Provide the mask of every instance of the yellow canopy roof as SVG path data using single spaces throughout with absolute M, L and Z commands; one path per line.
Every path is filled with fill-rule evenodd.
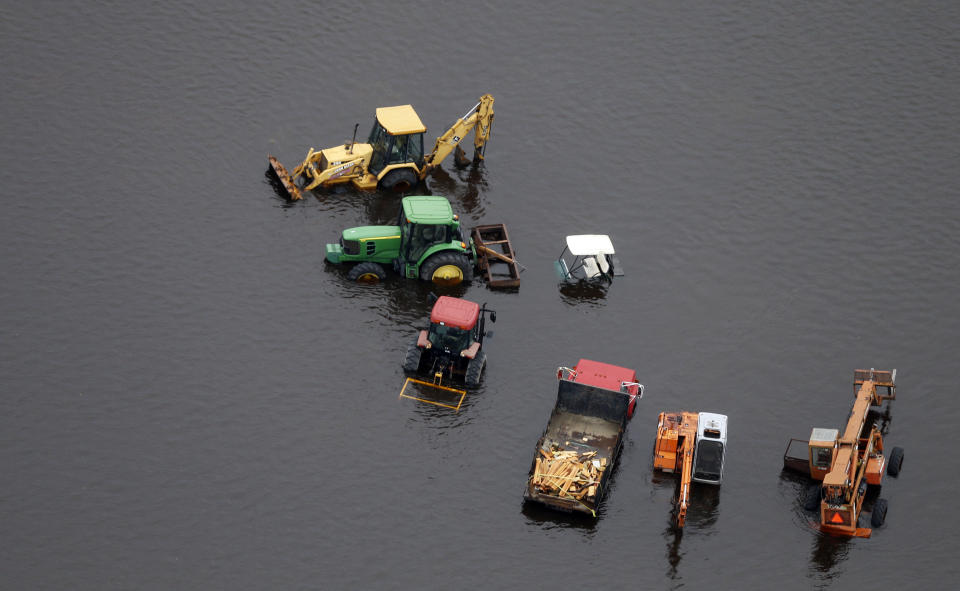
M 402 135 L 414 133 L 422 133 L 426 131 L 426 128 L 411 105 L 400 105 L 402 106 L 386 107 L 377 108 L 376 115 L 378 122 L 392 135 Z

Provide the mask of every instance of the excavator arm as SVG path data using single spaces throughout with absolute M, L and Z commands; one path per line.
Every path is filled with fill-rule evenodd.
M 485 146 L 490 136 L 494 114 L 493 108 L 494 98 L 489 94 L 485 94 L 480 98 L 479 102 L 462 117 L 455 122 L 452 127 L 437 139 L 434 148 L 425 159 L 425 173 L 437 166 L 452 152 L 457 149 L 460 156 L 459 145 L 465 136 L 472 130 L 474 131 L 474 150 L 473 163 L 479 162 L 484 159 Z
M 693 455 L 696 436 L 696 428 L 697 420 L 696 415 L 693 415 L 693 428 L 692 433 L 688 432 L 683 436 L 682 459 L 681 479 L 679 492 L 677 502 L 677 528 L 683 528 L 684 527 L 687 510 L 689 503 L 689 494 L 692 477 Z
M 697 434 L 698 414 L 686 412 L 670 413 L 662 412 L 658 420 L 658 432 L 654 457 L 654 468 L 667 472 L 679 472 L 681 476 L 677 498 L 677 528 L 683 528 L 688 506 L 692 476 L 693 458 Z

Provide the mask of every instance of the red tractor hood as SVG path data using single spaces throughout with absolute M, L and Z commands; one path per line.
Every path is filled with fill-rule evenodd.
M 434 306 L 430 318 L 431 323 L 440 323 L 465 330 L 472 330 L 477 323 L 480 306 L 476 303 L 470 301 L 448 296 L 440 296 Z

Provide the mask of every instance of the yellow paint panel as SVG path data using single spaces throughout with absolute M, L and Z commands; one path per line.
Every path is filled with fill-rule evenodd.
M 381 107 L 376 110 L 376 117 L 380 124 L 392 135 L 402 135 L 414 133 L 422 133 L 426 131 L 426 128 L 411 105 L 401 105 L 403 106 L 385 107 Z

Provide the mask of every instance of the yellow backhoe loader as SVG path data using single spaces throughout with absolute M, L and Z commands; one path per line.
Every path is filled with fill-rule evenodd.
M 432 151 L 426 155 L 424 151 L 423 138 L 426 128 L 411 105 L 377 108 L 373 127 L 366 143 L 356 143 L 356 133 L 359 123 L 354 127 L 354 139 L 349 143 L 321 150 L 310 149 L 304 161 L 290 173 L 275 157 L 267 156 L 271 167 L 292 200 L 303 198 L 301 191 L 350 182 L 359 189 L 368 190 L 376 189 L 406 191 L 413 187 L 455 150 L 458 164 L 469 163 L 459 145 L 470 130 L 474 132 L 474 163 L 483 160 L 486 143 L 489 139 L 494 115 L 492 95 L 484 94 L 476 105 L 454 123 L 452 127 L 437 139 Z

